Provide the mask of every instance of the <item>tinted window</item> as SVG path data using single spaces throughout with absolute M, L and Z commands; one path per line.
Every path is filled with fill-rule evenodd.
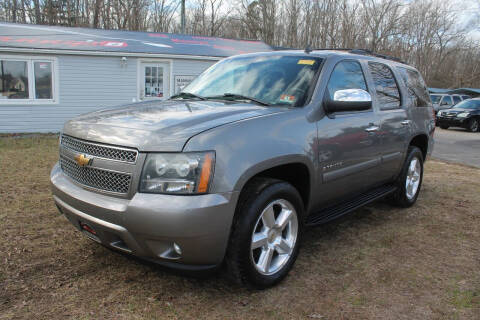
M 457 104 L 462 101 L 460 97 L 461 96 L 453 96 L 454 105 L 455 104 Z
M 28 73 L 27 62 L 23 61 L 16 61 L 0 60 L 0 99 L 29 99 Z
M 398 108 L 400 105 L 400 95 L 399 90 L 392 72 L 390 68 L 384 64 L 378 63 L 369 63 L 369 68 L 372 75 L 375 86 L 377 99 L 380 109 L 387 109 Z
M 480 109 L 480 100 L 476 100 L 470 99 L 462 102 L 457 105 L 456 108 L 467 109 Z
M 442 100 L 441 105 L 450 105 L 454 104 L 452 102 L 451 96 L 444 96 Z
M 327 86 L 327 90 L 330 98 L 333 100 L 334 93 L 339 90 L 346 89 L 360 89 L 367 90 L 367 88 L 363 72 L 359 63 L 355 61 L 342 61 L 336 65 L 331 75 Z
M 440 102 L 441 96 L 439 95 L 432 95 L 430 96 L 432 101 L 434 104 L 438 104 Z
M 429 105 L 430 99 L 428 94 L 428 90 L 420 74 L 416 71 L 401 67 L 398 67 L 399 70 L 408 90 L 409 98 L 415 106 L 420 107 L 425 107 Z M 435 98 L 437 104 L 440 99 L 440 96 L 436 96 L 432 95 L 432 100 Z
M 462 98 L 463 100 L 470 99 L 470 96 L 462 96 Z

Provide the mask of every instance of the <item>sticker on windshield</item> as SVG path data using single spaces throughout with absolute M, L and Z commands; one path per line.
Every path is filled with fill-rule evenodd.
M 293 103 L 295 100 L 295 96 L 283 94 L 280 97 L 280 101 L 282 102 Z
M 305 65 L 313 65 L 315 62 L 315 60 L 312 60 L 302 59 L 298 61 L 298 64 Z

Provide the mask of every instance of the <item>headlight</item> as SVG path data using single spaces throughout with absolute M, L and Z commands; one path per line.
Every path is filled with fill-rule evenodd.
M 148 154 L 142 171 L 139 189 L 140 192 L 153 193 L 182 194 L 198 194 L 207 192 L 213 175 L 215 156 L 215 152 L 202 152 L 200 153 L 154 153 Z
M 437 116 L 442 116 L 442 111 L 438 111 Z
M 460 118 L 465 118 L 469 116 L 470 114 L 467 112 L 464 112 L 457 114 L 457 117 Z

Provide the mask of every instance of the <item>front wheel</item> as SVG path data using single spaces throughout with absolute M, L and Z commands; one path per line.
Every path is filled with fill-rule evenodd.
M 397 189 L 390 198 L 393 204 L 402 207 L 410 207 L 415 203 L 418 197 L 420 190 L 423 177 L 423 154 L 419 148 L 414 146 L 410 146 L 407 153 L 407 157 L 401 172 L 396 182 Z
M 449 128 L 449 126 L 445 125 L 440 125 L 441 130 L 442 129 L 446 129 L 445 130 Z
M 478 132 L 480 127 L 479 122 L 477 119 L 471 119 L 468 123 L 468 131 L 473 132 Z
M 303 227 L 302 219 L 303 213 L 303 202 L 297 190 L 289 183 L 277 180 L 260 178 L 250 183 L 242 193 L 235 216 L 232 232 L 226 259 L 227 266 L 229 274 L 235 282 L 250 285 L 259 289 L 270 287 L 281 281 L 288 273 L 297 258 Z

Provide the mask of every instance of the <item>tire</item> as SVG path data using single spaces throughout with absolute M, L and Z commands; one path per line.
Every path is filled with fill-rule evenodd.
M 445 125 L 440 125 L 441 130 L 442 129 L 446 129 L 445 130 L 449 128 L 449 126 Z
M 226 263 L 228 275 L 234 282 L 259 289 L 265 289 L 278 283 L 286 276 L 292 267 L 299 253 L 299 247 L 304 226 L 302 217 L 304 216 L 304 207 L 302 199 L 299 193 L 291 184 L 278 180 L 266 178 L 256 178 L 242 190 L 234 219 L 226 259 Z M 278 225 L 282 217 L 287 217 L 287 211 L 291 211 L 290 218 L 282 230 Z M 254 233 L 258 241 L 253 241 Z
M 395 183 L 398 189 L 389 197 L 392 204 L 404 208 L 411 207 L 416 201 L 421 188 L 423 177 L 423 163 L 424 161 L 422 151 L 417 147 L 411 145 L 408 149 L 407 156 L 401 172 Z M 416 159 L 417 163 L 412 164 Z M 415 169 L 412 173 L 413 168 Z
M 478 132 L 480 128 L 480 125 L 479 120 L 474 118 L 475 119 L 470 119 L 468 123 L 467 130 L 471 132 Z

